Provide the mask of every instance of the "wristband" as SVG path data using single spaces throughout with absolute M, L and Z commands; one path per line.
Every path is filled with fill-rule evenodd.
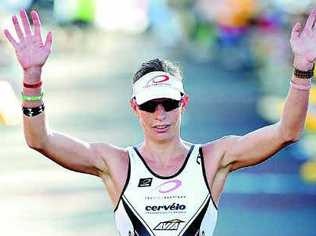
M 24 82 L 23 85 L 25 88 L 37 88 L 41 86 L 42 85 L 42 81 L 41 80 L 36 83 L 34 84 L 28 84 Z
M 44 92 L 42 91 L 40 95 L 36 96 L 28 96 L 23 94 L 23 92 L 21 92 L 23 102 L 24 101 L 38 101 L 42 100 L 42 99 Z
M 41 105 L 37 107 L 30 108 L 26 107 L 22 107 L 23 114 L 29 117 L 33 117 L 41 113 L 45 110 L 45 107 L 43 103 L 42 105 Z
M 295 77 L 302 79 L 309 79 L 313 77 L 314 75 L 314 70 L 315 64 L 313 64 L 313 68 L 311 70 L 305 71 L 298 70 L 297 68 L 294 68 L 294 73 Z
M 310 90 L 311 86 L 311 79 L 309 79 L 309 84 L 305 85 L 295 83 L 295 81 L 291 80 L 290 83 L 291 87 L 298 90 L 303 90 L 307 91 Z

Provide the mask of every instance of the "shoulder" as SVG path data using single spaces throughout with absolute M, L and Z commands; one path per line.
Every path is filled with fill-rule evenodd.
M 238 138 L 238 136 L 232 135 L 228 135 L 208 142 L 203 144 L 201 144 L 201 149 L 203 156 L 206 161 L 211 161 L 209 160 L 215 161 L 219 164 L 231 146 Z
M 128 167 L 129 160 L 129 156 L 128 147 L 124 148 L 116 146 L 111 144 L 99 142 L 100 143 L 93 143 L 93 147 L 95 151 L 95 152 L 101 161 L 105 163 L 106 169 L 102 172 L 105 172 L 102 174 L 109 174 L 113 169 L 120 168 Z
M 227 135 L 222 137 L 208 142 L 200 145 L 202 149 L 204 154 L 207 155 L 208 153 L 219 152 L 226 152 L 229 148 L 240 136 L 234 135 Z
M 115 157 L 122 158 L 127 155 L 128 155 L 128 148 L 124 148 L 116 146 L 111 144 L 99 142 L 100 143 L 95 143 L 93 144 L 96 152 L 101 156 L 106 157 L 111 156 Z

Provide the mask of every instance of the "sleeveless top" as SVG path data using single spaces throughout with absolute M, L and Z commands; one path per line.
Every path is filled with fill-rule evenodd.
M 212 236 L 215 227 L 217 218 L 217 208 L 211 196 L 207 182 L 202 153 L 200 145 L 192 145 L 184 163 L 180 169 L 176 173 L 171 176 L 161 176 L 151 170 L 138 151 L 136 147 L 128 147 L 129 159 L 128 176 L 119 201 L 114 210 L 116 226 L 121 236 L 150 236 L 154 235 L 159 236 Z

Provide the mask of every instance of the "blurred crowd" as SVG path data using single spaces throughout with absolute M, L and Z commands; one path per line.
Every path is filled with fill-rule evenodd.
M 17 13 L 18 9 L 24 8 L 28 10 L 38 9 L 45 20 L 45 24 L 67 30 L 73 26 L 84 31 L 93 29 L 104 32 L 120 32 L 127 35 L 144 34 L 153 35 L 161 45 L 177 52 L 193 60 L 209 63 L 220 63 L 226 69 L 232 72 L 242 70 L 250 71 L 248 80 L 257 80 L 262 98 L 258 101 L 257 112 L 267 121 L 273 123 L 278 121 L 289 86 L 289 79 L 292 73 L 292 56 L 289 42 L 292 26 L 298 21 L 303 22 L 312 8 L 316 6 L 316 2 L 312 0 L 289 0 L 285 1 L 277 0 L 149 0 L 0 0 L 0 23 L 2 29 L 10 24 L 10 16 Z M 0 102 L 0 124 L 9 125 L 15 125 L 19 101 L 18 95 L 14 91 L 14 84 L 8 82 L 8 78 L 13 72 L 8 69 L 13 61 L 8 60 L 7 43 L 4 43 L 4 38 L 0 36 L 0 95 L 6 97 L 5 104 Z M 316 81 L 314 78 L 311 92 L 309 110 L 306 122 L 306 131 L 300 143 L 305 153 L 298 158 L 305 158 L 306 162 L 301 169 L 302 177 L 307 181 L 316 182 Z M 8 105 L 9 101 L 17 106 Z

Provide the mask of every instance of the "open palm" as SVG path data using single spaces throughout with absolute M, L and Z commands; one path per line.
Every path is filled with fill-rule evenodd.
M 300 58 L 300 59 L 305 61 L 307 63 L 314 63 L 316 59 L 316 29 L 314 25 L 315 24 L 316 16 L 316 10 L 314 9 L 309 16 L 307 20 L 304 29 L 300 23 L 296 23 L 292 30 L 291 40 L 290 41 L 292 50 L 295 56 Z
M 34 32 L 31 31 L 30 23 L 29 22 L 25 11 L 21 9 L 20 15 L 24 31 L 23 32 L 21 27 L 16 16 L 12 16 L 12 21 L 18 38 L 19 40 L 17 41 L 6 28 L 4 31 L 5 36 L 15 49 L 18 60 L 24 70 L 34 67 L 42 67 L 45 63 L 51 51 L 52 39 L 52 33 L 48 33 L 44 45 L 41 35 L 41 23 L 38 15 L 36 11 L 32 11 L 31 14 L 32 19 L 34 28 Z

